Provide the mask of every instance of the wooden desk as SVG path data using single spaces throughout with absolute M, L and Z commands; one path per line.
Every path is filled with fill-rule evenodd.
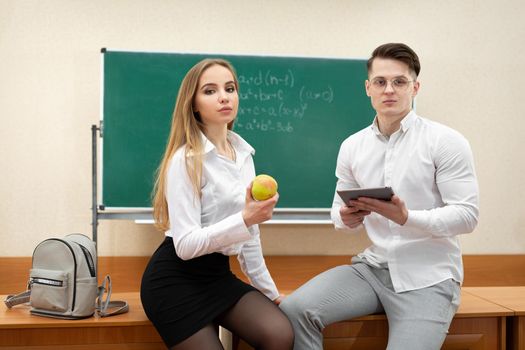
M 514 313 L 513 317 L 508 319 L 508 325 L 510 332 L 508 332 L 507 349 L 512 350 L 525 350 L 525 286 L 521 286 L 517 287 L 464 287 L 463 290 L 467 293 L 471 294 L 502 306 L 506 308 L 511 309 Z
M 512 311 L 506 308 L 471 294 L 462 292 L 461 304 L 453 320 L 442 349 L 469 349 L 504 350 L 506 342 L 506 316 L 512 315 Z M 324 348 L 328 350 L 350 349 L 354 350 L 369 349 L 385 349 L 388 337 L 388 325 L 384 315 L 374 315 L 342 322 L 327 327 L 324 332 L 325 337 Z
M 165 348 L 159 336 L 145 315 L 137 292 L 129 293 L 114 293 L 112 298 L 126 300 L 130 305 L 130 311 L 125 314 L 104 318 L 93 317 L 81 320 L 61 320 L 30 315 L 28 306 L 20 305 L 8 310 L 5 306 L 0 307 L 0 349 L 20 349 L 41 350 L 60 349 L 85 350 L 89 349 L 106 350 L 114 349 L 153 350 Z M 469 292 L 462 291 L 462 303 L 453 321 L 443 349 L 505 349 L 506 317 L 514 315 L 514 311 Z M 325 328 L 325 350 L 346 349 L 384 349 L 387 345 L 388 325 L 384 315 L 373 315 L 356 319 L 337 323 Z M 242 341 L 238 349 L 250 349 Z M 6 297 L 0 296 L 2 300 Z
M 127 300 L 130 306 L 130 311 L 124 314 L 103 318 L 95 317 L 79 320 L 62 320 L 30 315 L 29 311 L 30 307 L 26 305 L 19 305 L 9 309 L 4 305 L 0 305 L 0 349 L 12 349 L 49 350 L 53 349 L 64 350 L 68 349 L 79 350 L 95 349 L 100 350 L 126 349 L 137 350 L 155 350 L 166 349 L 160 337 L 144 313 L 137 291 L 129 293 L 112 293 L 112 300 Z M 0 295 L 1 300 L 5 300 L 5 295 Z
M 146 317 L 141 305 L 138 292 L 113 293 L 113 300 L 126 299 L 130 305 L 130 313 L 104 318 L 93 317 L 83 320 L 61 320 L 29 315 L 29 306 L 20 305 L 10 309 L 0 305 L 0 349 L 22 349 L 39 350 L 60 349 L 87 350 L 126 349 L 137 350 L 164 349 L 161 339 Z M 521 287 L 463 287 L 461 305 L 452 323 L 443 349 L 496 349 L 525 350 L 525 286 Z M 327 327 L 325 331 L 325 349 L 385 349 L 388 331 L 388 325 L 384 315 L 373 315 L 357 319 L 341 322 Z M 306 257 L 290 258 L 278 257 L 268 263 L 277 284 L 282 292 L 289 293 L 318 273 L 347 260 L 340 257 Z M 239 349 L 250 349 L 246 345 L 241 343 Z M 0 299 L 5 299 L 5 295 L 0 295 Z
M 453 320 L 442 349 L 502 350 L 506 349 L 506 318 L 513 315 L 513 311 L 507 308 L 470 293 L 462 292 L 461 304 Z M 344 349 L 361 350 L 384 350 L 387 344 L 388 336 L 388 325 L 385 315 L 372 315 L 336 323 L 329 326 L 324 330 L 324 350 L 340 350 Z M 246 343 L 240 341 L 237 349 L 245 350 L 252 349 Z

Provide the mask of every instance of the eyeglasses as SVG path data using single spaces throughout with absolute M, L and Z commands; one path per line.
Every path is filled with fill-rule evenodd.
M 383 92 L 386 88 L 389 82 L 394 90 L 399 91 L 406 91 L 411 83 L 415 81 L 409 80 L 405 78 L 399 77 L 389 80 L 382 78 L 376 78 L 372 79 L 371 84 L 372 89 L 378 92 Z

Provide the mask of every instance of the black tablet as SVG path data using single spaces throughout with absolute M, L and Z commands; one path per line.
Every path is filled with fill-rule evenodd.
M 388 201 L 390 201 L 392 196 L 394 195 L 393 191 L 391 187 L 379 187 L 375 188 L 359 188 L 348 190 L 338 190 L 337 192 L 343 200 L 345 204 L 349 205 L 349 200 L 355 200 L 359 197 L 366 197 Z

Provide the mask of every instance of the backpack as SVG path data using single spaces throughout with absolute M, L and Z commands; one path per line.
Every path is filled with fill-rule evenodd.
M 14 295 L 9 295 L 4 302 L 9 309 L 15 305 L 27 302 L 31 305 L 30 313 L 35 315 L 65 319 L 80 319 L 93 316 L 96 311 L 102 317 L 128 312 L 128 304 L 124 301 L 110 301 L 111 289 L 111 280 L 108 274 L 105 278 L 102 286 L 97 285 L 97 255 L 95 242 L 83 234 L 74 233 L 61 238 L 49 238 L 38 244 L 33 253 L 27 291 Z M 104 292 L 107 292 L 107 299 L 103 300 Z M 117 308 L 113 311 L 108 313 L 108 308 Z

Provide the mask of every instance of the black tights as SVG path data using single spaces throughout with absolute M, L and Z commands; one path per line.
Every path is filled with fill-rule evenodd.
M 256 349 L 265 350 L 288 350 L 292 349 L 294 340 L 293 331 L 291 324 L 285 314 L 270 300 L 259 292 L 253 291 L 246 294 L 231 308 L 222 314 L 215 320 L 217 324 L 209 324 L 188 338 L 171 348 L 173 350 L 224 350 L 218 336 L 218 330 L 216 325 L 222 326 L 241 338 Z

